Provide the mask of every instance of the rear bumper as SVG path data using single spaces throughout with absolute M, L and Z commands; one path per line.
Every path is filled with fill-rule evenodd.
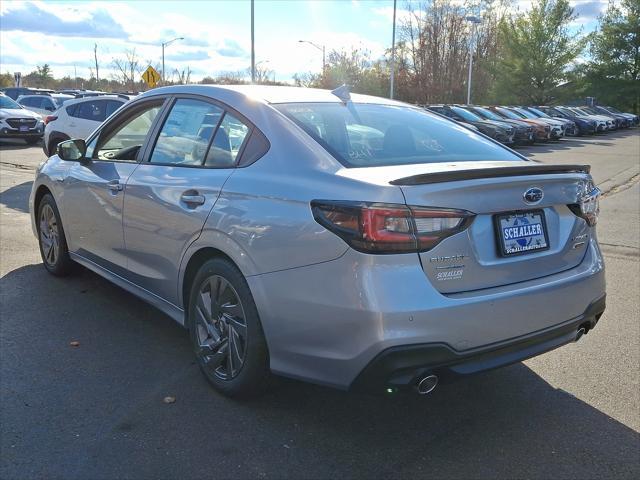
M 269 348 L 271 367 L 274 373 L 348 390 L 376 357 L 390 349 L 429 345 L 444 345 L 455 354 L 466 356 L 510 342 L 569 323 L 572 329 L 587 307 L 605 294 L 604 264 L 597 243 L 592 239 L 581 263 L 576 267 L 549 276 L 504 286 L 457 294 L 443 294 L 437 291 L 427 278 L 417 258 L 413 254 L 395 255 L 365 255 L 350 249 L 338 259 L 309 266 L 247 277 L 260 317 Z M 421 365 L 433 366 L 430 361 Z
M 471 375 L 516 363 L 549 351 L 576 340 L 578 328 L 584 328 L 586 333 L 595 327 L 606 307 L 606 294 L 589 305 L 583 314 L 559 325 L 521 337 L 470 351 L 459 352 L 446 344 L 440 343 L 394 347 L 383 351 L 368 364 L 351 386 L 352 390 L 367 391 L 381 391 L 385 388 L 407 389 L 415 386 L 421 378 L 427 375 L 437 375 L 439 383 L 447 382 Z

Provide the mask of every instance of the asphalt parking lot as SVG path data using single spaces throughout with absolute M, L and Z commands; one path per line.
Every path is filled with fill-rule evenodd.
M 608 307 L 597 328 L 579 342 L 522 363 L 443 387 L 426 397 L 410 395 L 374 396 L 352 394 L 282 379 L 263 398 L 242 403 L 221 397 L 210 388 L 194 363 L 186 331 L 160 312 L 90 272 L 81 270 L 77 276 L 61 279 L 50 277 L 42 266 L 29 221 L 27 201 L 35 166 L 45 158 L 40 147 L 25 147 L 18 142 L 0 143 L 0 477 L 4 479 L 43 478 L 85 479 L 234 478 L 640 478 L 640 187 L 640 131 L 636 129 L 585 138 L 569 138 L 552 144 L 521 149 L 522 153 L 545 163 L 590 163 L 595 180 L 605 193 L 598 229 L 607 267 Z M 165 396 L 176 397 L 175 403 L 163 403 Z

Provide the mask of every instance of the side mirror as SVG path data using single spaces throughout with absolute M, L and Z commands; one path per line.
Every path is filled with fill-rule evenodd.
M 86 150 L 86 142 L 82 139 L 72 139 L 60 143 L 57 148 L 57 154 L 60 159 L 70 161 L 81 161 L 85 158 Z

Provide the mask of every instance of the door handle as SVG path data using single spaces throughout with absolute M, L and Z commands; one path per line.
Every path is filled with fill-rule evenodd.
M 123 186 L 120 184 L 118 180 L 113 180 L 107 183 L 107 188 L 113 192 L 116 193 L 123 190 Z
M 186 192 L 181 195 L 181 201 L 185 203 L 191 207 L 193 207 L 205 204 L 205 196 L 198 194 L 198 192 Z

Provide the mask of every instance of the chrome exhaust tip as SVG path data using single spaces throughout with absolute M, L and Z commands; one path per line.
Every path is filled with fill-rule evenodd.
M 576 342 L 586 333 L 586 329 L 583 327 L 582 327 L 577 330 L 576 337 L 575 336 L 574 342 Z
M 438 377 L 432 374 L 424 377 L 417 383 L 416 388 L 419 395 L 425 395 L 432 392 L 436 387 L 438 383 Z

